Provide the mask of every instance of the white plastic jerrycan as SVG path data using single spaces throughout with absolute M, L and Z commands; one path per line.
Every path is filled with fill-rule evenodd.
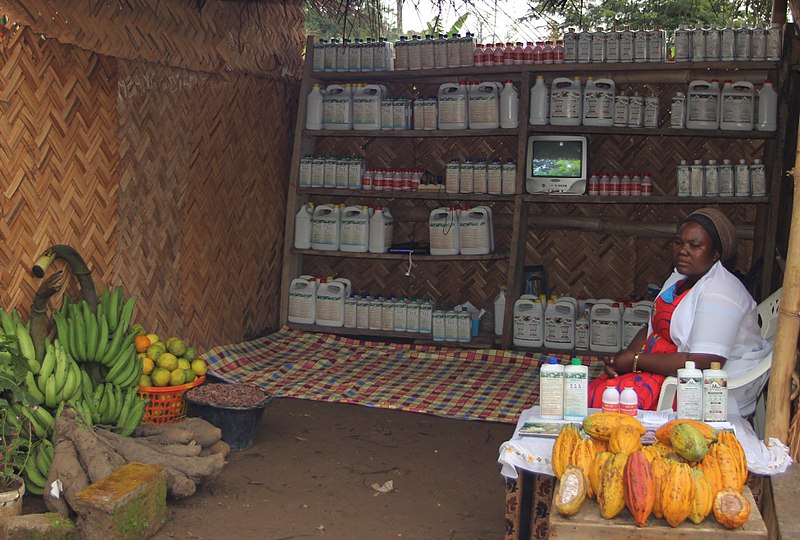
M 383 100 L 385 92 L 381 85 L 372 84 L 359 87 L 353 96 L 353 130 L 381 130 L 381 101 Z
M 339 281 L 330 281 L 320 284 L 316 294 L 316 323 L 321 326 L 340 327 L 344 326 L 344 304 L 346 296 L 346 284 Z
M 469 93 L 468 98 L 469 103 L 468 107 L 469 125 L 469 129 L 494 129 L 499 128 L 499 92 L 497 83 L 493 82 L 484 82 L 475 85 Z
M 438 94 L 438 127 L 442 130 L 468 129 L 468 99 L 466 90 L 463 84 L 451 83 L 445 83 L 440 86 Z
M 537 299 L 535 300 L 531 297 L 521 297 L 515 302 L 513 312 L 513 342 L 515 346 L 534 347 L 543 347 L 543 341 L 544 325 L 542 303 Z
M 340 217 L 332 205 L 326 204 L 315 206 L 311 224 L 311 248 L 316 250 L 335 251 L 339 250 L 340 238 Z
M 460 230 L 457 212 L 450 208 L 442 207 L 432 211 L 429 217 L 430 255 L 458 255 L 460 248 Z
M 288 322 L 304 324 L 314 324 L 316 319 L 316 282 L 307 278 L 311 276 L 302 276 L 292 280 L 289 287 Z
M 345 208 L 342 213 L 340 225 L 340 251 L 351 252 L 359 252 L 363 253 L 368 252 L 369 244 L 369 214 L 367 208 L 360 206 L 351 206 Z
M 323 129 L 330 130 L 351 130 L 353 126 L 352 115 L 352 97 L 350 89 L 341 85 L 330 85 L 325 88 L 325 92 L 323 98 Z
M 486 206 L 480 206 L 461 212 L 459 219 L 459 250 L 462 255 L 474 255 L 487 254 L 491 252 L 493 247 L 493 240 L 491 216 L 491 211 Z

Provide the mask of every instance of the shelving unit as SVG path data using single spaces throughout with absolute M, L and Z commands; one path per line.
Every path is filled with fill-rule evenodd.
M 452 69 L 375 72 L 313 72 L 308 58 L 301 87 L 288 193 L 281 305 L 281 322 L 287 322 L 289 281 L 311 268 L 324 274 L 350 272 L 355 290 L 401 287 L 408 268 L 408 254 L 363 254 L 293 249 L 294 219 L 297 209 L 309 199 L 353 203 L 376 199 L 383 205 L 390 205 L 401 232 L 416 240 L 427 240 L 427 215 L 438 203 L 451 204 L 480 202 L 493 207 L 498 252 L 481 256 L 448 256 L 412 255 L 412 261 L 423 274 L 413 286 L 453 303 L 468 300 L 488 310 L 500 284 L 508 285 L 504 332 L 497 345 L 506 348 L 512 347 L 513 304 L 521 287 L 524 265 L 546 257 L 537 251 L 544 243 L 559 263 L 560 292 L 569 292 L 563 272 L 572 272 L 598 288 L 598 296 L 610 271 L 599 262 L 608 246 L 599 246 L 594 260 L 561 262 L 561 257 L 577 249 L 565 234 L 601 234 L 603 238 L 629 234 L 618 223 L 641 221 L 649 226 L 641 238 L 667 238 L 680 217 L 704 205 L 717 205 L 736 218 L 743 238 L 753 244 L 745 264 L 764 257 L 762 288 L 769 289 L 775 240 L 776 215 L 781 173 L 776 156 L 782 156 L 787 115 L 780 116 L 777 132 L 669 129 L 669 102 L 676 91 L 686 91 L 689 82 L 696 79 L 743 80 L 759 84 L 770 77 L 779 93 L 788 68 L 781 62 L 713 62 L 670 64 L 569 64 L 475 67 Z M 425 96 L 434 94 L 439 84 L 457 80 L 513 80 L 520 93 L 520 126 L 516 129 L 469 130 L 321 131 L 305 130 L 305 101 L 313 83 L 380 83 L 389 86 L 391 95 Z M 478 158 L 511 157 L 517 164 L 516 195 L 454 194 L 443 190 L 383 191 L 298 187 L 299 157 L 309 153 L 351 154 L 356 152 L 367 157 L 369 167 L 424 167 L 435 175 L 444 173 L 444 165 L 453 156 Z M 617 91 L 658 92 L 660 103 L 660 124 L 656 129 L 574 126 L 532 126 L 527 124 L 530 90 L 537 74 L 544 74 L 548 84 L 554 77 L 569 75 L 604 75 L 616 81 Z M 528 135 L 549 133 L 589 135 L 590 168 L 625 170 L 653 170 L 655 180 L 652 197 L 527 194 L 525 190 L 525 155 Z M 736 159 L 761 157 L 767 167 L 768 195 L 764 197 L 677 197 L 675 183 L 675 167 L 680 159 Z M 400 337 L 421 340 L 420 335 L 297 325 L 312 330 L 354 335 Z M 474 286 L 465 298 L 459 289 L 470 279 Z M 561 238 L 549 241 L 550 230 Z M 544 224 L 548 219 L 565 225 Z

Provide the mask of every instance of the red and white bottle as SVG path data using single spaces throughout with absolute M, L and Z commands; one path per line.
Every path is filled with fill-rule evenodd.
M 602 395 L 602 412 L 609 412 L 620 413 L 620 394 L 616 387 L 616 383 L 612 380 L 608 380 L 607 385 Z
M 628 383 L 620 394 L 619 405 L 619 412 L 631 416 L 637 416 L 638 412 L 638 397 L 631 383 Z

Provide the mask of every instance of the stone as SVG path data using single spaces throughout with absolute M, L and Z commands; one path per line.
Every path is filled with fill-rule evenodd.
M 167 519 L 166 500 L 166 474 L 163 467 L 132 462 L 121 467 L 107 477 L 93 484 L 76 494 L 73 509 L 78 515 L 77 524 L 82 537 L 86 540 L 139 540 L 151 537 Z
M 40 513 L 38 514 L 28 514 L 7 518 L 0 523 L 0 538 L 7 540 L 36 540 L 40 539 L 55 540 L 79 540 L 79 534 L 73 522 L 57 513 Z

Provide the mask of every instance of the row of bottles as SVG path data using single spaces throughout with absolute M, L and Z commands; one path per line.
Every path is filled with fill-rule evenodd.
M 589 382 L 588 367 L 583 365 L 580 358 L 572 358 L 571 362 L 567 365 L 560 364 L 557 358 L 548 356 L 548 361 L 540 366 L 540 417 L 547 419 L 560 419 L 580 421 L 588 414 L 588 386 Z
M 314 44 L 312 70 L 316 72 L 357 72 L 386 71 L 394 69 L 394 53 L 392 44 L 384 37 L 378 38 L 368 38 L 364 40 L 357 38 L 353 41 L 345 38 L 340 42 L 337 38 L 321 39 Z
M 607 126 L 641 128 L 657 128 L 659 121 L 659 104 L 658 97 L 654 95 L 646 96 L 617 94 L 614 81 L 610 79 L 595 79 L 591 76 L 587 77 L 585 88 L 578 76 L 572 78 L 562 77 L 554 79 L 548 88 L 543 75 L 537 75 L 535 83 L 530 92 L 530 110 L 529 121 L 530 125 Z
M 351 206 L 307 203 L 300 208 L 295 217 L 295 236 L 294 247 L 298 249 L 310 249 L 328 251 L 386 253 L 392 243 L 394 220 L 388 208 L 364 206 Z
M 653 184 L 651 172 L 635 173 L 631 174 L 626 172 L 621 174 L 616 172 L 612 174 L 605 172 L 601 174 L 593 172 L 588 180 L 588 195 L 593 196 L 652 196 Z
M 430 255 L 481 255 L 493 252 L 495 247 L 492 214 L 491 208 L 484 206 L 478 206 L 471 208 L 461 208 L 453 206 L 437 208 L 430 213 L 428 224 L 429 230 Z
M 470 342 L 472 337 L 477 336 L 477 329 L 478 319 L 473 319 L 471 313 L 463 306 L 459 305 L 449 310 L 438 309 L 433 311 L 432 320 L 432 332 L 434 341 L 442 341 L 466 343 Z
M 742 131 L 775 131 L 777 127 L 777 107 L 778 97 L 770 80 L 766 80 L 757 93 L 753 84 L 747 81 L 737 81 L 725 80 L 721 89 L 718 81 L 695 80 L 690 82 L 687 95 L 680 92 L 672 99 L 670 124 L 672 128 L 735 130 Z
M 659 28 L 634 30 L 626 25 L 623 30 L 604 30 L 599 27 L 594 31 L 584 29 L 577 33 L 574 28 L 569 28 L 563 39 L 564 43 L 564 63 L 609 63 L 662 62 L 666 61 L 666 33 Z
M 564 62 L 564 49 L 563 40 L 547 41 L 527 42 L 525 46 L 520 42 L 513 43 L 479 44 L 475 47 L 473 55 L 473 64 L 477 67 L 493 66 L 532 65 L 539 65 L 560 64 Z
M 415 191 L 419 190 L 424 172 L 422 169 L 414 169 L 410 168 L 402 169 L 392 169 L 373 168 L 365 170 L 362 182 L 361 189 L 369 191 Z
M 626 382 L 621 393 L 617 388 L 617 382 L 614 378 L 608 380 L 607 385 L 601 397 L 601 406 L 603 412 L 609 412 L 625 414 L 631 416 L 638 416 L 638 396 L 633 386 L 633 382 Z
M 627 346 L 640 329 L 647 326 L 652 308 L 652 302 L 646 301 L 627 303 L 614 302 L 609 299 L 587 300 L 582 307 L 576 298 L 563 297 L 548 299 L 531 295 L 522 295 L 514 304 L 513 341 L 515 345 L 529 347 L 543 347 L 557 349 L 589 350 L 595 352 L 615 353 Z
M 484 159 L 473 160 L 468 158 L 463 162 L 454 157 L 447 163 L 445 171 L 445 192 L 450 193 L 471 193 L 501 195 L 511 195 L 515 193 L 516 164 L 510 157 L 503 163 L 499 158 L 491 161 Z
M 675 62 L 726 61 L 779 61 L 781 56 L 782 33 L 780 23 L 773 23 L 768 29 L 760 22 L 753 28 L 743 27 L 733 28 L 730 23 L 722 29 L 715 26 L 704 28 L 699 23 L 695 29 L 688 29 L 684 24 L 674 31 Z
M 457 33 L 453 33 L 449 38 L 446 34 L 440 34 L 436 37 L 430 34 L 424 36 L 414 35 L 410 39 L 406 36 L 401 36 L 394 44 L 395 55 L 394 64 L 394 70 L 421 70 L 468 67 L 473 65 L 473 54 L 475 47 L 475 39 L 468 31 L 464 37 Z
M 724 422 L 728 420 L 727 391 L 727 375 L 719 362 L 711 362 L 709 369 L 704 370 L 696 369 L 694 361 L 685 361 L 685 367 L 677 370 L 677 417 L 682 418 L 708 422 Z
M 709 160 L 707 164 L 703 164 L 702 160 L 696 159 L 690 165 L 686 160 L 682 160 L 676 169 L 677 185 L 677 196 L 767 196 L 767 188 L 765 167 L 760 159 L 754 159 L 752 164 L 748 164 L 744 159 L 740 159 L 735 166 L 729 159 L 725 159 L 718 165 L 716 160 Z
M 298 185 L 302 188 L 317 187 L 351 189 L 361 189 L 365 167 L 365 158 L 357 156 L 331 156 L 307 154 L 299 160 Z

